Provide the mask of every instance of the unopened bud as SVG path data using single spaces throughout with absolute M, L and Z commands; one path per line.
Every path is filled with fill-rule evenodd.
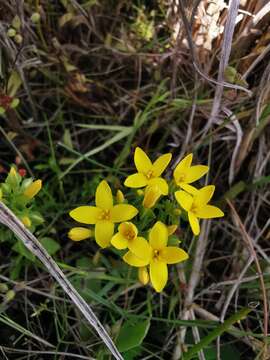
M 138 272 L 139 281 L 144 285 L 146 285 L 149 281 L 149 276 L 148 271 L 146 267 L 139 267 Z
M 121 190 L 117 190 L 116 197 L 117 203 L 121 204 L 122 203 L 124 202 L 125 198 L 123 192 Z
M 80 241 L 88 238 L 91 237 L 92 233 L 91 230 L 83 227 L 74 227 L 69 231 L 68 236 L 71 240 L 76 241 Z
M 23 41 L 23 38 L 21 34 L 16 34 L 14 37 L 14 41 L 18 44 L 20 45 Z
M 33 23 L 38 23 L 39 22 L 41 17 L 39 13 L 35 12 L 31 15 L 31 18 L 30 18 Z
M 11 37 L 15 37 L 16 33 L 16 30 L 13 28 L 9 28 L 7 32 L 8 37 L 13 38 Z

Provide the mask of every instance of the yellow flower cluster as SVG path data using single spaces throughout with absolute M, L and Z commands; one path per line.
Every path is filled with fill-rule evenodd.
M 177 246 L 171 246 L 169 236 L 173 234 L 178 226 L 174 225 L 166 225 L 157 218 L 154 224 L 147 223 L 148 229 L 144 230 L 141 224 L 146 209 L 154 208 L 161 196 L 169 196 L 174 203 L 174 197 L 178 203 L 187 214 L 192 231 L 196 235 L 200 233 L 199 219 L 219 217 L 224 215 L 220 209 L 208 204 L 213 195 L 214 186 L 208 186 L 198 189 L 190 184 L 199 179 L 208 172 L 209 168 L 203 165 L 191 166 L 193 155 L 189 154 L 178 164 L 173 173 L 174 181 L 169 184 L 162 176 L 173 156 L 169 153 L 158 157 L 153 163 L 142 149 L 137 146 L 134 156 L 134 160 L 137 172 L 127 177 L 124 183 L 126 187 L 138 189 L 145 188 L 139 191 L 144 195 L 141 212 L 134 206 L 127 203 L 123 194 L 119 189 L 116 195 L 116 204 L 114 201 L 111 189 L 105 180 L 101 181 L 96 190 L 95 199 L 95 206 L 80 206 L 69 212 L 70 216 L 77 222 L 88 225 L 95 225 L 94 230 L 84 227 L 75 227 L 70 230 L 68 235 L 71 240 L 78 241 L 94 236 L 98 245 L 103 248 L 111 245 L 119 250 L 128 250 L 123 256 L 123 260 L 128 264 L 138 268 L 139 279 L 143 284 L 147 284 L 150 278 L 152 285 L 157 292 L 161 292 L 167 283 L 168 275 L 167 265 L 181 262 L 188 259 L 188 254 L 182 249 Z M 129 221 L 137 216 L 141 215 L 138 226 Z M 175 196 L 170 196 L 170 192 L 176 185 L 181 190 L 173 191 Z M 119 224 L 117 233 L 115 233 L 115 224 Z M 165 217 L 170 215 L 165 213 Z
M 4 183 L 0 183 L 0 201 L 2 201 L 9 206 L 20 219 L 25 226 L 33 231 L 36 225 L 38 225 L 44 221 L 41 215 L 38 211 L 35 211 L 31 203 L 34 197 L 38 194 L 42 187 L 42 182 L 40 179 L 33 181 L 33 178 L 24 178 L 24 175 L 20 175 L 19 170 L 18 172 L 14 166 L 12 166 Z

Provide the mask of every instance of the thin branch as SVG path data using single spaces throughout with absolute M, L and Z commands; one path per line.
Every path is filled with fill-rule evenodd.
M 91 308 L 72 285 L 52 258 L 38 240 L 18 219 L 14 214 L 4 203 L 0 201 L 0 223 L 6 226 L 23 242 L 27 249 L 37 257 L 45 266 L 49 272 L 55 279 L 77 307 L 89 323 L 94 328 L 109 350 L 117 360 L 124 360 L 103 326 L 94 313 Z

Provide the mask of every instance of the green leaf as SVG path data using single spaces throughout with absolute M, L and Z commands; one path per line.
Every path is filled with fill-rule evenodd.
M 60 246 L 58 242 L 57 242 L 53 239 L 49 237 L 45 237 L 41 239 L 40 242 L 44 247 L 50 255 L 54 255 L 60 248 Z
M 134 348 L 140 345 L 147 334 L 148 331 L 150 326 L 150 320 L 148 320 L 141 322 L 137 322 L 129 321 L 125 322 L 120 331 L 116 342 L 118 348 L 120 352 L 124 352 Z
M 25 246 L 19 239 L 14 246 L 11 248 L 29 260 L 33 262 L 35 261 L 35 257 Z

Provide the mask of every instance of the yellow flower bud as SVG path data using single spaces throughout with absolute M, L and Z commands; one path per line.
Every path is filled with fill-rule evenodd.
M 176 225 L 169 225 L 171 226 L 167 226 L 168 234 L 169 236 L 174 234 L 177 229 L 178 226 Z
M 175 215 L 179 215 L 177 216 L 181 215 L 182 211 L 180 208 L 178 208 L 174 209 L 174 211 Z
M 40 180 L 36 180 L 28 186 L 24 192 L 24 195 L 30 199 L 32 199 L 40 190 L 42 186 L 42 181 Z
M 96 265 L 94 266 L 98 265 L 99 262 L 101 257 L 101 253 L 99 249 L 95 254 L 92 260 L 94 265 Z
M 80 241 L 88 238 L 91 237 L 92 233 L 91 230 L 83 227 L 74 227 L 69 231 L 68 236 L 71 240 L 76 241 Z
M 152 208 L 156 203 L 160 197 L 161 195 L 161 193 L 158 187 L 156 186 L 147 186 L 145 190 L 145 193 L 143 201 L 143 206 L 146 208 Z
M 123 192 L 121 190 L 117 190 L 116 197 L 117 204 L 118 203 L 120 204 L 124 202 L 125 198 Z
M 31 221 L 29 217 L 28 216 L 25 216 L 21 217 L 21 220 L 24 225 L 29 228 L 30 226 L 31 228 Z
M 17 176 L 17 172 L 15 168 L 13 167 L 11 167 L 9 172 L 9 176 L 16 177 Z
M 138 196 L 142 196 L 144 193 L 144 191 L 140 189 L 138 190 L 137 191 Z
M 139 267 L 138 272 L 139 281 L 144 285 L 146 285 L 149 281 L 149 276 L 148 272 L 147 267 Z

